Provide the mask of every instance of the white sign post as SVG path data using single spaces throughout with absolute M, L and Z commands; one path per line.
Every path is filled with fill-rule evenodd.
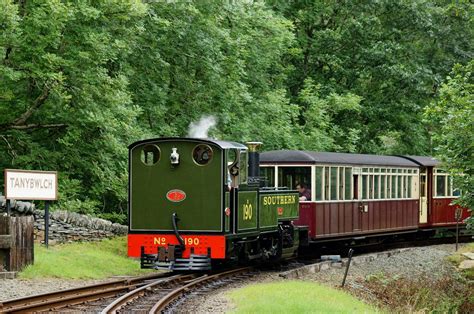
M 5 169 L 4 174 L 5 195 L 8 214 L 10 214 L 10 199 L 21 200 L 45 200 L 45 244 L 48 248 L 49 236 L 49 201 L 53 200 L 57 200 L 58 185 L 57 182 L 57 172 L 53 171 L 37 171 L 10 169 Z

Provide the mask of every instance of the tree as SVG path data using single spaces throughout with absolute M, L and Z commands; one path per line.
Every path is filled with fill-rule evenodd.
M 289 102 L 285 90 L 286 69 L 282 60 L 293 41 L 290 23 L 284 18 L 277 16 L 262 3 L 235 2 L 224 4 L 217 2 L 179 2 L 175 3 L 155 2 L 150 4 L 145 23 L 146 32 L 141 36 L 135 53 L 130 57 L 130 66 L 133 73 L 130 88 L 133 93 L 133 102 L 143 110 L 140 120 L 152 136 L 187 136 L 189 124 L 204 115 L 215 115 L 218 121 L 212 135 L 218 138 L 242 141 L 258 139 L 264 141 L 266 148 L 296 146 L 294 140 L 302 131 L 295 122 L 299 109 Z
M 0 166 L 30 169 L 58 170 L 60 175 L 61 206 L 71 210 L 74 204 L 78 209 L 92 211 L 101 208 L 125 208 L 126 201 L 127 159 L 127 145 L 142 134 L 134 120 L 140 112 L 139 107 L 133 106 L 128 88 L 128 78 L 124 68 L 127 57 L 133 48 L 136 37 L 140 32 L 146 6 L 136 1 L 106 1 L 93 4 L 52 0 L 26 0 L 15 4 L 10 1 L 2 1 L 0 5 L 0 25 L 4 28 L 0 34 Z
M 447 79 L 445 83 L 441 85 L 439 99 L 426 109 L 426 116 L 433 127 L 433 139 L 436 146 L 436 153 L 442 161 L 445 168 L 453 175 L 455 184 L 462 192 L 462 196 L 455 202 L 463 207 L 471 210 L 470 226 L 474 227 L 474 176 L 474 61 L 471 61 L 465 65 L 456 64 Z
M 429 132 L 422 122 L 423 108 L 434 99 L 438 86 L 456 62 L 466 62 L 473 57 L 474 29 L 472 22 L 473 5 L 467 1 L 414 1 L 388 0 L 360 2 L 347 0 L 343 1 L 276 1 L 266 0 L 272 7 L 294 23 L 296 43 L 286 58 L 292 66 L 293 71 L 289 72 L 288 86 L 291 102 L 298 105 L 301 111 L 300 120 L 302 125 L 306 125 L 306 118 L 311 116 L 301 94 L 305 92 L 307 79 L 311 79 L 319 88 L 319 97 L 324 98 L 334 95 L 356 95 L 361 99 L 359 114 L 343 110 L 334 116 L 334 122 L 343 134 L 351 134 L 357 129 L 357 148 L 358 152 L 394 154 L 426 154 L 430 152 Z M 331 149 L 345 148 L 355 140 L 353 136 L 347 143 L 343 137 L 333 138 L 335 146 Z

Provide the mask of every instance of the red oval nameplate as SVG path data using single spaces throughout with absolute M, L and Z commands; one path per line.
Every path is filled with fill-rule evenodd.
M 167 199 L 173 202 L 179 202 L 183 201 L 186 197 L 186 193 L 184 191 L 176 189 L 172 190 L 170 190 L 166 195 Z

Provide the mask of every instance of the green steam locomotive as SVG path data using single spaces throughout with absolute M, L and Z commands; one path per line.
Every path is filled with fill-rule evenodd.
M 142 268 L 178 270 L 208 270 L 220 263 L 248 263 L 252 261 L 277 260 L 295 255 L 300 245 L 307 243 L 307 229 L 294 226 L 291 221 L 298 219 L 299 199 L 296 191 L 263 187 L 259 172 L 259 142 L 249 142 L 246 146 L 235 142 L 188 138 L 158 138 L 136 142 L 129 146 L 129 220 L 128 253 L 129 257 L 140 257 Z

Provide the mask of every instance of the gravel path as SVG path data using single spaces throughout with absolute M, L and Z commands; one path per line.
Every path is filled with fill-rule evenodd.
M 443 244 L 434 246 L 402 249 L 402 252 L 394 254 L 387 258 L 378 258 L 369 262 L 359 263 L 357 256 L 351 265 L 346 282 L 349 286 L 359 279 L 365 279 L 367 276 L 383 274 L 400 276 L 406 278 L 418 277 L 425 274 L 429 274 L 434 279 L 435 279 L 454 272 L 454 266 L 445 259 L 454 252 L 454 245 L 450 244 Z M 303 278 L 324 283 L 333 286 L 339 286 L 341 285 L 345 269 L 332 268 L 313 274 L 308 275 Z
M 106 281 L 108 280 L 77 280 L 55 279 L 52 278 L 48 279 L 0 279 L 0 301 L 3 301 L 16 298 L 45 293 L 55 291 L 84 286 Z
M 359 291 L 365 289 L 358 282 L 370 276 L 377 276 L 381 274 L 409 278 L 416 278 L 428 273 L 434 279 L 441 277 L 447 274 L 456 274 L 456 270 L 445 258 L 455 252 L 453 243 L 433 246 L 403 249 L 399 252 L 388 257 L 380 257 L 367 262 L 362 262 L 360 257 L 355 257 L 347 278 L 346 284 L 350 291 L 359 296 L 363 293 L 370 293 L 370 291 Z M 255 283 L 282 281 L 296 279 L 285 279 L 279 276 L 279 273 L 264 273 L 242 282 L 234 283 L 204 295 L 200 295 L 190 298 L 179 307 L 179 312 L 196 313 L 224 313 L 232 311 L 235 307 L 227 297 L 226 292 Z M 300 275 L 297 279 L 318 282 L 334 287 L 339 287 L 342 281 L 345 268 L 334 268 L 330 268 L 316 273 Z M 371 300 L 370 296 L 364 299 Z M 368 255 L 377 255 L 378 253 Z

